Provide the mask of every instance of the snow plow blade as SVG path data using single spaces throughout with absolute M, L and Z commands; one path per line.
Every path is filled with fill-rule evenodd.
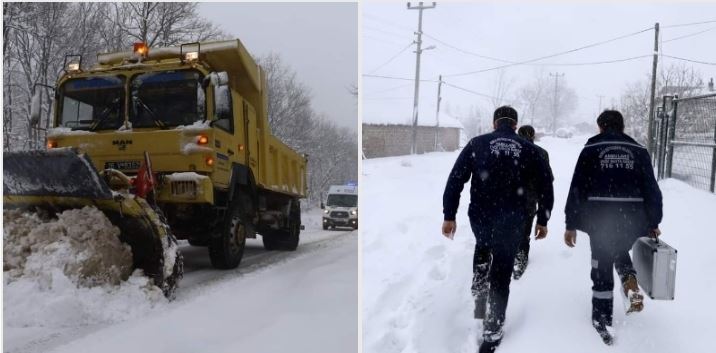
M 52 215 L 65 210 L 93 206 L 102 211 L 113 224 L 120 229 L 120 240 L 132 248 L 133 268 L 142 269 L 163 291 L 165 295 L 171 298 L 183 273 L 183 259 L 178 251 L 177 242 L 160 215 L 143 199 L 128 193 L 128 177 L 116 170 L 106 170 L 100 173 L 94 168 L 89 156 L 68 148 L 41 151 L 7 152 L 3 154 L 3 208 L 46 212 Z M 123 181 L 126 188 L 116 188 L 118 180 Z

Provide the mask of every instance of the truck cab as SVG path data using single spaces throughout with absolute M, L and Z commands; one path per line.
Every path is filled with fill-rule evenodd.
M 327 195 L 325 204 L 322 205 L 324 210 L 323 215 L 323 220 L 322 224 L 324 231 L 329 228 L 333 229 L 337 227 L 349 227 L 354 229 L 358 229 L 358 193 L 357 186 L 353 185 L 335 185 L 330 187 Z
M 53 128 L 47 133 L 47 149 L 70 147 L 88 155 L 97 170 L 117 170 L 129 176 L 136 175 L 147 154 L 151 157 L 151 169 L 156 178 L 154 199 L 177 237 L 197 246 L 207 246 L 214 267 L 227 269 L 237 267 L 242 257 L 246 238 L 253 238 L 260 234 L 267 250 L 295 250 L 299 241 L 300 221 L 300 201 L 307 193 L 307 157 L 295 151 L 270 133 L 266 75 L 240 41 L 236 39 L 216 42 L 188 43 L 177 47 L 151 48 L 138 42 L 133 51 L 99 54 L 96 67 L 82 70 L 81 63 L 71 63 L 56 85 Z

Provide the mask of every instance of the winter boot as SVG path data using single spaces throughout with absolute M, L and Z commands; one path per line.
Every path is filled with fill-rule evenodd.
M 518 280 L 524 273 L 526 269 L 528 262 L 528 255 L 525 250 L 521 250 L 516 254 L 513 270 L 513 279 Z
M 497 340 L 493 341 L 486 341 L 488 340 L 483 341 L 479 348 L 479 353 L 494 353 L 501 342 L 501 338 Z
M 614 337 L 611 331 L 611 327 L 607 326 L 604 321 L 593 320 L 593 326 L 596 330 L 603 342 L 607 345 L 612 345 L 614 341 Z
M 635 276 L 631 274 L 627 276 L 622 285 L 623 287 L 623 293 L 625 297 L 628 301 L 627 313 L 638 312 L 642 311 L 643 307 L 643 301 L 644 297 L 640 292 L 637 280 Z

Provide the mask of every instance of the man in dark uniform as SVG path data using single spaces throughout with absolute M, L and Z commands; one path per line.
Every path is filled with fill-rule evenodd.
M 528 217 L 523 230 L 523 237 L 520 243 L 515 260 L 513 271 L 513 279 L 517 280 L 523 275 L 528 263 L 530 244 L 530 236 L 534 219 L 536 213 L 537 197 L 534 185 L 526 189 Z M 518 135 L 534 144 L 535 135 L 535 131 L 533 127 L 529 125 L 523 125 L 517 131 Z M 547 151 L 535 144 L 541 157 L 544 159 L 547 165 L 552 182 L 554 179 L 549 162 L 549 156 Z
M 576 229 L 589 233 L 592 261 L 591 277 L 593 282 L 592 313 L 593 324 L 606 344 L 612 344 L 612 337 L 608 330 L 612 325 L 613 295 L 614 282 L 612 268 L 616 267 L 622 283 L 622 289 L 629 302 L 629 312 L 643 309 L 643 297 L 639 291 L 634 271 L 628 251 L 638 237 L 649 235 L 656 238 L 660 233 L 658 226 L 662 218 L 662 197 L 647 150 L 623 132 L 624 124 L 621 112 L 606 109 L 596 120 L 601 132 L 588 140 L 577 161 L 565 209 L 566 219 L 565 243 L 571 248 L 576 244 Z
M 472 230 L 476 238 L 473 266 L 474 276 L 472 289 L 476 300 L 475 317 L 484 320 L 483 341 L 479 352 L 493 352 L 501 341 L 514 258 L 522 236 L 522 231 L 527 220 L 527 209 L 526 190 L 529 185 L 535 185 L 539 207 L 537 214 L 536 239 L 543 239 L 547 234 L 547 224 L 553 204 L 553 194 L 552 183 L 547 165 L 536 146 L 516 135 L 517 113 L 512 107 L 504 106 L 496 110 L 493 118 L 494 132 L 473 138 L 461 152 L 448 178 L 443 199 L 444 222 L 442 228 L 443 235 L 451 239 L 456 229 L 455 217 L 457 212 L 460 195 L 465 183 L 471 178 L 469 216 Z

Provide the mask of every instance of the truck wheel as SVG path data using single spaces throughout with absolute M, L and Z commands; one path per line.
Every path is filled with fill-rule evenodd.
M 163 292 L 166 297 L 170 300 L 175 299 L 175 292 L 178 286 L 178 282 L 183 278 L 183 264 L 184 266 L 183 256 L 179 250 L 176 250 L 175 261 L 171 275 L 164 279 L 164 283 L 162 287 Z
M 246 213 L 242 212 L 244 203 L 248 196 L 243 195 L 236 198 L 232 204 L 229 211 L 217 230 L 219 234 L 214 234 L 208 241 L 210 259 L 213 267 L 220 269 L 232 269 L 238 267 L 244 252 L 247 235 L 247 229 L 241 216 Z
M 328 225 L 327 224 L 323 224 L 323 230 L 328 230 Z

